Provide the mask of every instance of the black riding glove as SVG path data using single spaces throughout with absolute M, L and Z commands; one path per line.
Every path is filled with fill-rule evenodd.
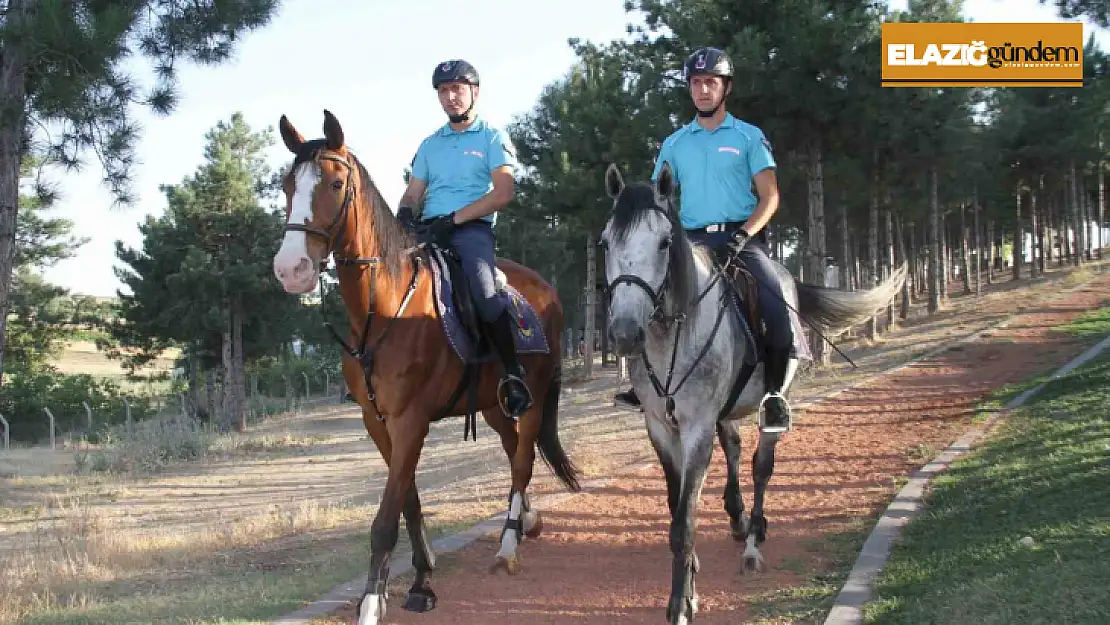
M 751 239 L 751 235 L 750 235 L 742 229 L 739 229 L 733 233 L 726 245 L 730 253 L 730 258 L 736 258 L 743 250 Z
M 428 225 L 428 239 L 437 246 L 444 249 L 451 249 L 451 238 L 457 226 L 454 221 L 454 214 L 448 214 L 435 219 Z
M 397 217 L 404 229 L 411 232 L 415 230 L 416 226 L 416 219 L 415 214 L 412 208 L 408 206 L 401 206 L 398 210 Z

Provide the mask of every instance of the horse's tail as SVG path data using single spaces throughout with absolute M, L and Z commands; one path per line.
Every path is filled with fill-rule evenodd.
M 572 491 L 577 492 L 581 490 L 579 481 L 580 471 L 568 457 L 559 438 L 558 427 L 558 414 L 562 380 L 562 352 L 560 343 L 556 341 L 552 348 L 556 363 L 543 400 L 541 423 L 537 440 L 537 446 L 541 456 L 559 479 Z
M 841 330 L 862 322 L 876 313 L 890 302 L 901 289 L 907 277 L 907 264 L 903 265 L 882 283 L 869 290 L 863 291 L 848 291 L 819 286 L 795 281 L 799 304 L 798 311 L 803 318 L 826 330 Z

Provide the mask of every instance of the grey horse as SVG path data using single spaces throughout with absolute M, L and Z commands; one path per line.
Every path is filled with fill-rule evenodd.
M 672 625 L 692 622 L 698 606 L 694 578 L 699 566 L 695 549 L 694 522 L 697 504 L 713 450 L 715 432 L 728 461 L 724 504 L 735 540 L 746 543 L 743 567 L 745 571 L 762 571 L 763 559 L 759 546 L 766 540 L 767 521 L 763 513 L 764 496 L 773 471 L 775 447 L 783 432 L 763 429 L 753 460 L 754 500 L 750 516 L 745 514 L 739 484 L 741 418 L 759 413 L 764 394 L 763 365 L 753 356 L 745 326 L 729 310 L 731 286 L 714 262 L 711 250 L 690 241 L 680 224 L 675 206 L 673 171 L 665 164 L 655 183 L 637 182 L 626 185 L 618 168 L 611 164 L 605 174 L 606 191 L 614 201 L 613 212 L 601 235 L 610 303 L 608 329 L 617 356 L 628 357 L 631 382 L 643 405 L 648 435 L 664 471 L 671 519 L 669 546 L 673 554 L 672 585 L 666 616 Z M 905 264 L 881 284 L 868 291 L 850 292 L 797 282 L 786 268 L 777 264 L 778 276 L 787 304 L 804 320 L 824 332 L 856 325 L 886 306 L 900 290 L 906 277 Z

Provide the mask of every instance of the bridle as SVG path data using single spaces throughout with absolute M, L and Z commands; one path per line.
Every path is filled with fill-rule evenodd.
M 326 244 L 326 251 L 318 265 L 321 275 L 327 269 L 328 259 L 336 250 L 343 233 L 341 226 L 346 220 L 355 196 L 355 168 L 349 160 L 334 154 L 326 154 L 317 149 L 312 159 L 313 165 L 319 168 L 321 160 L 328 160 L 342 164 L 347 170 L 345 194 L 340 209 L 335 218 L 326 228 L 321 228 L 309 223 L 300 224 L 287 222 L 284 228 L 286 232 L 292 231 L 301 232 L 318 237 L 324 240 Z M 372 265 L 381 261 L 380 257 L 343 258 L 335 256 L 336 264 Z
M 666 415 L 673 424 L 678 424 L 674 414 L 675 403 L 674 396 L 681 388 L 708 352 L 719 330 L 729 306 L 731 286 L 728 281 L 724 281 L 719 309 L 714 326 L 704 345 L 686 373 L 672 390 L 671 385 L 676 362 L 679 339 L 686 315 L 683 311 L 669 316 L 663 312 L 664 300 L 671 285 L 671 263 L 669 259 L 663 280 L 657 290 L 640 277 L 633 274 L 620 274 L 606 286 L 606 299 L 611 303 L 612 292 L 619 284 L 629 284 L 641 288 L 648 295 L 654 307 L 648 323 L 661 323 L 665 328 L 675 323 L 675 331 L 671 357 L 665 384 L 661 382 L 649 361 L 645 349 L 640 355 L 649 378 L 658 396 L 665 400 Z M 692 311 L 699 304 L 721 278 L 724 270 L 718 269 L 707 285 L 689 306 Z M 734 395 L 738 384 L 741 390 L 753 371 L 745 365 L 734 384 Z M 650 209 L 663 215 L 671 224 L 673 229 L 681 227 L 668 211 L 654 204 Z M 726 408 L 736 401 L 731 396 Z
M 389 334 L 398 318 L 403 314 L 415 292 L 419 271 L 420 255 L 413 255 L 414 268 L 407 291 L 396 312 L 389 320 L 385 328 L 372 345 L 367 346 L 371 325 L 374 318 L 374 303 L 377 268 L 385 260 L 381 257 L 340 257 L 336 251 L 343 234 L 343 229 L 355 197 L 355 166 L 348 160 L 337 155 L 324 153 L 318 148 L 312 159 L 314 166 L 320 167 L 320 160 L 329 160 L 342 164 L 347 168 L 346 191 L 339 211 L 335 219 L 324 229 L 308 223 L 303 224 L 285 223 L 285 231 L 301 232 L 322 238 L 326 244 L 326 252 L 317 265 L 321 297 L 319 309 L 325 326 L 344 350 L 362 366 L 369 398 L 379 422 L 385 418 L 376 401 L 376 396 L 371 379 L 375 352 Z M 345 341 L 327 319 L 323 304 L 326 293 L 323 275 L 327 268 L 328 257 L 334 257 L 336 265 L 370 267 L 370 280 L 368 313 L 360 337 L 357 349 Z

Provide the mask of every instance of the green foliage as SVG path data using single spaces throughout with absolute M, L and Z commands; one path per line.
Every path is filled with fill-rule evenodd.
M 188 346 L 206 368 L 220 365 L 223 333 L 227 331 L 229 311 L 235 306 L 243 315 L 244 350 L 247 360 L 278 351 L 290 338 L 302 311 L 299 302 L 282 291 L 273 277 L 269 259 L 280 240 L 283 224 L 281 212 L 262 208 L 258 194 L 265 189 L 271 174 L 263 159 L 263 150 L 273 142 L 271 129 L 253 132 L 238 112 L 209 132 L 204 162 L 195 173 L 176 185 L 162 185 L 169 206 L 160 217 L 148 217 L 139 229 L 144 239 L 140 250 L 116 242 L 117 257 L 127 266 L 116 273 L 132 293 L 120 293 L 119 320 L 110 327 L 117 344 L 112 354 L 122 356 L 127 367 L 138 368 L 172 345 Z M 124 356 L 119 347 L 137 350 L 134 354 Z
M 28 136 L 27 148 L 52 163 L 68 167 L 80 166 L 82 153 L 91 149 L 105 169 L 105 182 L 119 201 L 132 204 L 131 171 L 139 129 L 128 108 L 137 102 L 161 114 L 169 114 L 178 103 L 175 75 L 182 61 L 214 66 L 226 60 L 243 34 L 266 25 L 277 9 L 278 0 L 245 0 L 237 2 L 206 0 L 185 3 L 162 0 L 127 0 L 119 3 L 96 0 L 38 0 L 26 23 L 0 22 L 0 47 L 21 48 L 28 58 L 25 104 L 31 127 L 52 128 L 52 133 Z M 146 91 L 121 68 L 125 61 L 140 55 L 151 62 L 157 80 Z

